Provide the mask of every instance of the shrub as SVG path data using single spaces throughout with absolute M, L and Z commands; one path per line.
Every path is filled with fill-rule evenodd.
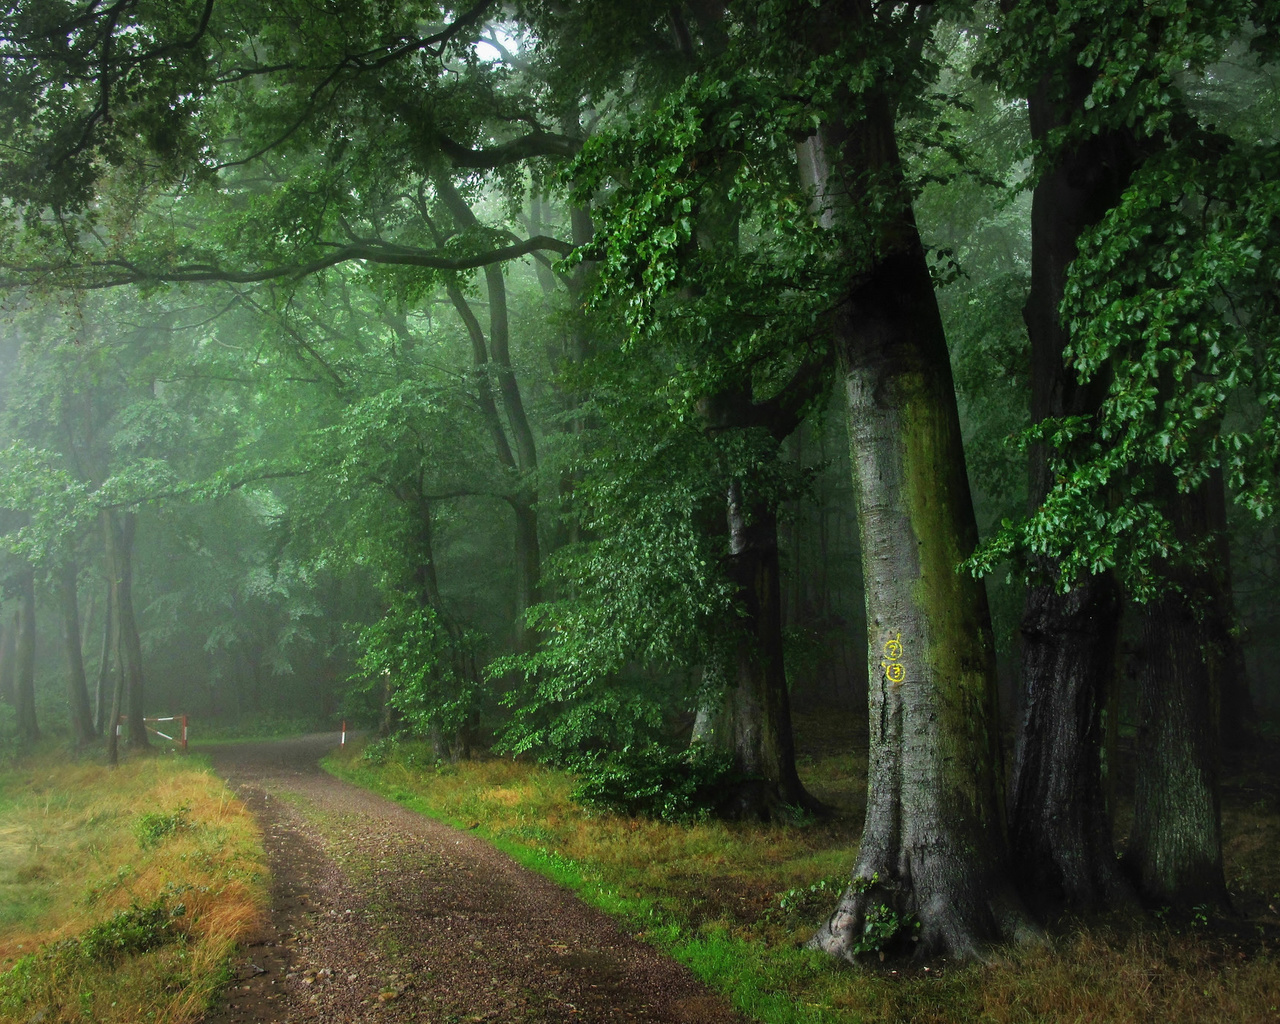
M 699 747 L 688 750 L 673 750 L 655 746 L 641 748 L 627 747 L 615 753 L 579 758 L 573 766 L 582 778 L 571 794 L 574 800 L 588 807 L 672 821 L 704 817 L 714 811 L 729 790 L 741 780 L 733 768 L 731 757 Z
M 170 812 L 146 812 L 140 815 L 133 828 L 134 833 L 142 849 L 149 849 L 157 846 L 180 830 L 192 827 L 190 816 L 190 806 L 183 805 Z

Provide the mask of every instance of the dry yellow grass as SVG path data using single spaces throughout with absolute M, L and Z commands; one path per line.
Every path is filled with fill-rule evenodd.
M 164 1021 L 176 1024 L 197 1019 L 222 978 L 229 953 L 255 924 L 266 907 L 265 862 L 259 833 L 244 807 L 200 763 L 167 756 L 133 759 L 113 771 L 91 762 L 46 755 L 28 758 L 0 775 L 0 972 L 0 1021 L 26 1021 L 43 1009 L 43 1021 Z M 74 941 L 128 919 L 116 914 L 162 905 L 165 919 L 152 949 L 90 956 Z M 149 832 L 147 822 L 162 826 Z

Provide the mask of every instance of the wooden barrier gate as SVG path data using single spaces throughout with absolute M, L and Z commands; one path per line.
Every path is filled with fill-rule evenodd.
M 154 734 L 171 742 L 177 743 L 183 751 L 187 751 L 188 723 L 188 716 L 184 714 L 177 716 L 143 718 L 145 729 Z M 180 727 L 174 731 L 178 733 L 177 737 L 160 732 L 152 723 L 166 723 L 168 722 L 180 723 Z M 116 736 L 122 735 L 122 724 L 127 721 L 127 716 L 121 714 L 116 721 Z

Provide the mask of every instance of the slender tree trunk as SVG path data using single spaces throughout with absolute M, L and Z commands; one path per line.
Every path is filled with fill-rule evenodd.
M 127 718 L 127 739 L 130 747 L 144 748 L 149 746 L 144 719 L 144 682 L 141 647 L 132 601 L 132 557 L 136 523 L 135 513 L 127 512 L 120 515 L 118 523 L 114 514 L 104 513 L 113 589 L 113 601 L 119 625 L 122 654 L 122 674 L 124 681 L 124 713 Z
M 1114 682 L 1119 594 L 1111 577 L 1096 577 L 1063 594 L 1052 584 L 1057 567 L 1045 561 L 1039 566 L 1048 581 L 1028 589 L 1022 624 L 1023 695 L 1012 770 L 1009 813 L 1013 862 L 1023 891 L 1037 899 L 1084 907 L 1105 905 L 1131 896 L 1118 870 L 1107 801 L 1103 797 L 1102 762 L 1103 714 Z M 1126 136 L 1113 133 L 1094 136 L 1041 175 L 1033 194 L 1031 287 L 1024 312 L 1031 344 L 1032 420 L 1095 412 L 1106 389 L 1104 380 L 1081 386 L 1065 364 L 1064 351 L 1070 336 L 1058 313 L 1080 234 L 1117 202 L 1131 173 L 1133 158 Z M 1028 101 L 1032 136 L 1041 142 L 1078 112 L 1092 82 L 1092 72 L 1077 68 L 1072 74 L 1071 95 L 1065 103 L 1052 95 L 1053 76 L 1047 76 Z M 1038 507 L 1052 485 L 1045 449 L 1038 444 L 1031 451 L 1029 501 Z
M 524 612 L 540 600 L 541 550 L 538 531 L 537 486 L 538 459 L 535 436 L 527 417 L 520 388 L 511 363 L 509 350 L 510 334 L 507 291 L 502 266 L 493 265 L 483 269 L 489 306 L 488 345 L 471 309 L 455 286 L 450 298 L 466 324 L 472 339 L 477 367 L 484 374 L 493 373 L 514 444 L 509 444 L 494 415 L 484 410 L 497 444 L 500 461 L 518 475 L 513 493 L 508 500 L 515 514 L 516 604 L 516 640 L 519 651 L 527 649 L 531 641 L 524 623 Z M 470 207 L 448 178 L 442 176 L 436 179 L 437 191 L 459 228 L 466 230 L 479 228 L 479 222 Z M 487 377 L 479 382 L 483 390 L 487 387 Z
M 62 611 L 62 634 L 68 661 L 68 688 L 67 692 L 70 720 L 70 734 L 76 746 L 86 746 L 94 740 L 93 717 L 88 694 L 81 642 L 77 588 L 78 584 L 78 570 L 74 562 L 68 562 L 61 572 L 60 584 Z
M 476 693 L 480 688 L 480 675 L 474 659 L 464 647 L 462 631 L 446 610 L 439 587 L 434 554 L 434 529 L 432 519 L 432 503 L 419 491 L 417 499 L 419 510 L 419 528 L 416 579 L 419 601 L 433 612 L 449 639 L 450 668 L 455 694 L 441 694 L 446 700 L 464 689 Z M 474 732 L 479 716 L 470 708 L 455 729 L 452 744 L 445 740 L 441 723 L 437 717 L 429 723 L 428 733 L 434 755 L 438 760 L 448 755 L 454 762 L 471 759 Z
M 115 675 L 115 683 L 112 693 L 110 712 L 107 724 L 107 761 L 110 766 L 115 767 L 119 761 L 120 718 L 124 711 L 126 681 L 121 646 L 120 631 L 118 625 L 114 635 L 114 643 L 113 658 L 120 668 Z
M 34 682 L 36 641 L 34 575 L 30 566 L 24 566 L 18 573 L 19 608 L 15 656 L 15 701 L 18 735 L 24 742 L 34 742 L 41 737 L 36 715 Z
M 516 650 L 523 652 L 531 650 L 537 640 L 526 624 L 525 613 L 540 600 L 541 555 L 538 532 L 538 518 L 534 498 L 523 493 L 510 501 L 515 521 L 515 536 L 514 557 L 516 576 Z
M 809 946 L 851 959 L 855 955 L 870 913 L 883 904 L 920 920 L 918 952 L 973 956 L 989 941 L 1035 934 L 1010 880 L 1004 816 L 993 638 L 984 586 L 956 568 L 976 546 L 977 537 L 948 353 L 924 251 L 908 204 L 883 231 L 884 251 L 867 275 L 852 281 L 848 298 L 836 314 L 833 334 L 843 376 L 860 532 L 868 631 L 870 741 L 867 812 L 852 884 Z M 829 126 L 800 149 L 801 172 L 814 187 L 822 224 L 857 214 L 851 200 L 864 174 L 884 184 L 902 181 L 891 112 L 886 100 L 869 93 L 857 126 Z
M 113 679 L 114 652 L 119 646 L 117 635 L 117 618 L 115 614 L 110 583 L 108 583 L 102 627 L 102 638 L 95 687 L 95 727 L 97 734 L 101 735 L 107 726 L 107 715 Z
M 18 627 L 18 613 L 16 609 L 12 616 L 5 617 L 2 630 L 0 630 L 0 699 L 12 706 L 16 706 L 15 680 L 15 652 Z

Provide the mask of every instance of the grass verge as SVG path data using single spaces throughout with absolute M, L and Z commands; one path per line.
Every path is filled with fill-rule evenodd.
M 90 761 L 69 761 L 64 752 L 31 755 L 0 770 L 0 1022 L 186 1022 L 198 1019 L 224 980 L 229 956 L 266 908 L 265 863 L 259 832 L 244 807 L 198 759 L 150 756 L 127 761 L 114 771 Z
M 1143 930 L 1125 922 L 1061 927 L 1052 949 L 1005 950 L 991 963 L 959 965 L 889 963 L 841 964 L 798 948 L 832 907 L 854 857 L 861 816 L 863 768 L 857 754 L 822 752 L 801 762 L 806 784 L 842 809 L 833 819 L 800 827 L 700 822 L 676 825 L 586 811 L 568 800 L 574 781 L 563 773 L 505 760 L 483 760 L 457 765 L 434 765 L 426 747 L 406 741 L 365 760 L 357 745 L 325 761 L 329 771 L 446 823 L 476 831 L 514 859 L 570 888 L 691 968 L 744 1012 L 769 1024 L 916 1022 L 923 1024 L 1010 1024 L 1103 1021 L 1125 1024 L 1160 1022 L 1274 1021 L 1280 1018 L 1280 969 L 1264 935 L 1241 944 L 1239 928 L 1219 928 L 1210 914 L 1180 930 L 1160 924 Z

